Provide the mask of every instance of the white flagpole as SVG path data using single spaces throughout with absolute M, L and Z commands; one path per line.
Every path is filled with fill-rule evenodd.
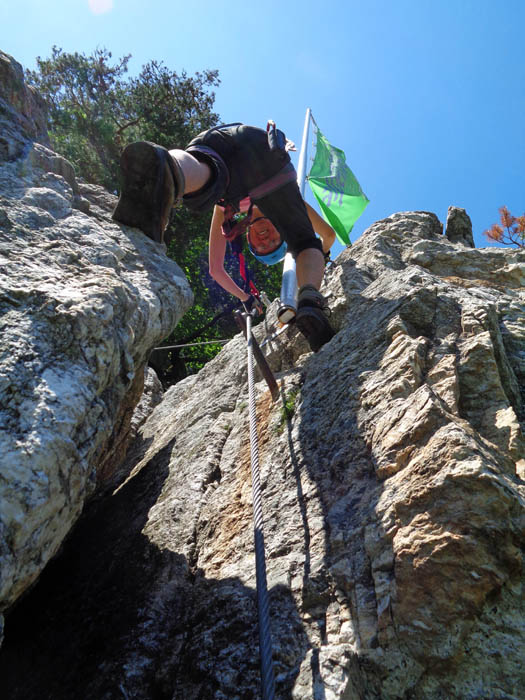
M 283 269 L 283 274 L 280 299 L 280 306 L 277 315 L 280 322 L 284 324 L 288 323 L 295 317 L 297 308 L 297 285 L 295 260 L 291 253 L 287 253 L 284 260 Z M 297 181 L 301 195 L 304 198 L 306 175 L 308 133 L 311 116 L 311 109 L 307 108 L 305 118 L 301 148 L 300 152 L 297 173 Z
M 297 181 L 301 194 L 304 198 L 305 185 L 306 179 L 307 147 L 308 143 L 308 135 L 311 116 L 311 112 L 310 108 L 307 108 L 305 119 L 301 148 L 299 158 L 297 173 Z

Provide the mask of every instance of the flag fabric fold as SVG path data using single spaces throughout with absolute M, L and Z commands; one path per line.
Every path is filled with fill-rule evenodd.
M 315 157 L 307 179 L 324 217 L 335 230 L 338 240 L 344 245 L 350 245 L 349 235 L 355 223 L 370 201 L 363 192 L 359 183 L 346 163 L 346 158 L 343 151 L 331 145 L 317 127 L 316 152 Z

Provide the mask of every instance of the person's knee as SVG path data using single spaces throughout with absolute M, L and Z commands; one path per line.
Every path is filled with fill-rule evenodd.
M 322 256 L 322 242 L 318 238 L 314 236 L 308 240 L 298 241 L 297 245 L 289 246 L 289 250 L 291 250 L 292 254 L 296 260 L 300 254 L 306 251 L 318 251 Z
M 185 194 L 191 193 L 201 189 L 211 179 L 212 173 L 210 166 L 205 163 L 198 160 L 192 155 L 181 149 L 173 149 L 169 151 L 171 157 L 177 161 L 184 174 L 185 182 Z
M 324 267 L 324 255 L 321 248 L 317 247 L 312 247 L 304 248 L 295 254 L 296 263 L 300 263 L 302 261 L 310 263 L 318 264 L 322 264 Z

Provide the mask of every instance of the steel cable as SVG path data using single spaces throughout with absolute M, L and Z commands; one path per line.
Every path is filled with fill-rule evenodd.
M 254 385 L 251 315 L 246 313 L 248 369 L 249 415 L 253 512 L 254 524 L 254 537 L 256 564 L 256 580 L 259 636 L 262 691 L 262 700 L 274 700 L 275 694 L 275 684 L 272 654 L 272 644 L 269 614 L 269 598 L 267 586 L 263 526 L 262 499 L 259 474 L 259 458 Z

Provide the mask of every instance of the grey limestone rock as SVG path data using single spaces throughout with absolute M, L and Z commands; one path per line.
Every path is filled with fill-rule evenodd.
M 273 402 L 262 379 L 255 387 L 277 698 L 299 700 L 521 698 L 525 687 L 523 567 L 525 528 L 525 250 L 473 249 L 450 243 L 433 213 L 404 212 L 375 223 L 352 248 L 344 250 L 326 276 L 324 291 L 329 296 L 336 336 L 314 356 L 293 328 L 265 347 L 281 387 L 282 401 Z M 4 685 L 11 699 L 146 698 L 237 700 L 260 697 L 255 594 L 245 342 L 239 335 L 202 371 L 170 388 L 145 422 L 128 454 L 128 479 L 106 497 L 90 504 L 63 552 L 44 573 L 39 584 L 7 620 L 6 642 L 0 665 Z M 276 315 L 273 307 L 268 314 L 269 331 Z M 255 331 L 261 341 L 266 329 L 260 324 Z
M 461 243 L 471 248 L 475 248 L 472 229 L 472 222 L 465 209 L 452 206 L 448 208 L 445 235 L 452 243 Z
M 46 127 L 47 113 L 44 99 L 32 88 L 25 84 L 22 66 L 10 56 L 0 50 L 0 160 L 11 160 L 20 156 L 31 140 L 36 140 L 44 145 L 48 145 L 48 137 Z
M 38 97 L 24 86 L 19 65 L 0 53 L 0 69 L 5 80 L 0 91 L 1 118 L 10 126 L 1 136 L 9 139 L 7 158 L 0 160 L 0 613 L 11 606 L 35 581 L 59 548 L 99 483 L 116 469 L 124 456 L 125 435 L 143 390 L 145 365 L 150 350 L 168 335 L 192 301 L 192 293 L 180 268 L 166 257 L 164 248 L 153 243 L 139 231 L 115 225 L 106 206 L 91 217 L 74 206 L 81 194 L 71 164 L 33 139 L 41 135 Z M 87 188 L 92 195 L 102 198 L 96 188 Z

